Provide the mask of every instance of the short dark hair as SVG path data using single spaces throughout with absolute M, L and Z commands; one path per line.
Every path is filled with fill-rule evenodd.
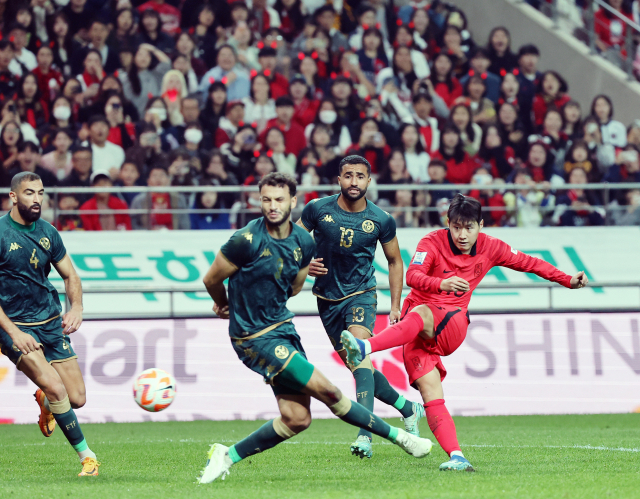
M 32 141 L 23 141 L 18 147 L 18 151 L 19 153 L 23 152 L 28 149 L 32 152 L 40 153 L 41 152 L 40 147 L 39 145 Z
M 458 193 L 452 200 L 449 207 L 447 215 L 450 223 L 475 221 L 479 224 L 482 219 L 482 208 L 480 202 L 474 198 Z
M 295 107 L 295 105 L 291 97 L 287 96 L 281 96 L 276 99 L 275 103 L 275 107 L 283 107 L 288 106 Z
M 262 178 L 258 184 L 259 190 L 261 191 L 263 186 L 267 185 L 268 186 L 282 187 L 287 186 L 291 197 L 295 197 L 297 190 L 297 183 L 295 179 L 290 175 L 278 172 L 273 172 L 266 175 Z
M 105 115 L 92 115 L 88 121 L 88 127 L 90 128 L 96 123 L 101 122 L 107 125 L 107 127 L 111 127 Z
M 445 161 L 443 160 L 438 159 L 434 159 L 430 161 L 429 166 L 429 167 L 433 166 L 434 167 L 438 166 L 444 168 L 446 172 L 447 168 L 447 165 Z
M 80 152 L 89 152 L 92 156 L 92 148 L 87 146 L 81 145 L 73 149 L 72 154 L 73 155 Z
M 7 47 L 11 48 L 12 50 L 16 50 L 15 49 L 14 43 L 7 39 L 3 39 L 1 40 L 0 41 L 0 51 L 4 51 Z
M 341 174 L 344 166 L 349 165 L 365 165 L 367 169 L 367 174 L 371 176 L 371 165 L 368 160 L 361 156 L 357 155 L 350 155 L 343 158 L 339 164 L 339 173 Z
M 531 55 L 540 56 L 540 54 L 539 50 L 535 45 L 531 44 L 528 44 L 521 46 L 518 52 L 518 58 L 519 58 L 525 55 Z
M 12 192 L 17 192 L 20 186 L 24 182 L 28 182 L 41 180 L 41 178 L 38 174 L 26 171 L 28 172 L 20 172 L 13 176 L 10 187 Z

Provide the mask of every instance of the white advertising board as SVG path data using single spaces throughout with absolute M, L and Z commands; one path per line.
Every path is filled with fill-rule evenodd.
M 444 385 L 446 404 L 454 415 L 597 413 L 631 412 L 640 408 L 640 314 L 615 313 L 601 314 L 576 313 L 572 314 L 525 314 L 473 315 L 467 338 L 459 350 L 443 360 L 448 372 Z M 72 344 L 78 355 L 87 388 L 87 404 L 77 412 L 81 422 L 215 419 L 262 419 L 276 416 L 277 407 L 270 387 L 239 361 L 229 342 L 226 321 L 215 319 L 85 321 L 79 333 L 72 334 Z M 355 397 L 354 382 L 351 374 L 338 359 L 331 347 L 318 317 L 296 317 L 294 322 L 310 361 L 351 397 Z M 6 357 L 0 355 L 0 422 L 34 423 L 39 413 L 33 398 L 34 387 L 25 376 L 17 371 Z M 132 398 L 132 383 L 137 374 L 150 367 L 159 367 L 173 374 L 177 381 L 177 395 L 173 405 L 162 413 L 152 414 L 139 409 Z M 409 387 L 400 349 L 373 354 L 374 363 L 400 393 L 413 400 L 419 400 L 418 392 Z M 397 417 L 395 409 L 376 401 L 375 412 L 382 416 Z M 314 401 L 312 407 L 315 417 L 332 417 L 327 408 Z M 386 327 L 387 316 L 379 316 L 376 331 Z
M 64 232 L 62 237 L 86 289 L 111 287 L 138 290 L 142 287 L 187 288 L 204 289 L 195 293 L 176 293 L 171 301 L 168 293 L 86 294 L 85 299 L 85 318 L 150 317 L 167 317 L 170 309 L 178 316 L 201 316 L 210 314 L 212 304 L 202 285 L 202 279 L 221 246 L 228 240 L 233 231 L 135 231 L 131 232 Z M 544 259 L 570 274 L 585 269 L 591 282 L 640 282 L 640 229 L 636 227 L 620 228 L 591 228 L 487 229 L 487 233 L 503 239 L 514 248 Z M 554 307 L 566 310 L 627 310 L 640 308 L 640 288 L 592 288 L 576 294 L 557 285 L 552 291 Z M 549 289 L 486 289 L 475 291 L 469 310 L 494 311 L 548 310 L 549 306 Z M 430 229 L 398 229 L 398 239 L 406 269 L 420 240 Z M 497 267 L 490 271 L 483 282 L 490 283 L 521 283 L 539 280 L 536 276 Z M 289 308 L 296 313 L 317 314 L 315 298 L 307 290 L 289 301 Z M 388 268 L 383 252 L 379 246 L 374 263 L 378 285 L 388 285 Z M 388 291 L 379 290 L 378 299 L 380 313 L 389 313 L 390 300 Z M 52 281 L 59 287 L 63 287 L 59 277 L 52 274 Z M 308 279 L 308 286 L 312 286 L 312 279 Z

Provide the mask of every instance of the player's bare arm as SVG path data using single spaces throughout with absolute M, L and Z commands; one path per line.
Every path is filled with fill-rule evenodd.
M 60 261 L 52 264 L 56 269 L 63 280 L 67 297 L 71 305 L 70 311 L 64 314 L 62 324 L 65 334 L 70 334 L 78 330 L 82 324 L 83 318 L 82 289 L 81 281 L 76 271 L 68 254 Z
M 14 346 L 18 348 L 22 354 L 26 355 L 39 349 L 40 346 L 34 337 L 21 331 L 7 316 L 0 306 L 0 329 L 4 330 L 11 338 L 14 344 Z
M 308 270 L 308 275 L 311 277 L 316 277 L 328 274 L 328 270 L 322 262 L 324 260 L 321 258 L 316 258 L 311 260 Z M 308 232 L 310 232 L 304 225 L 302 222 L 302 217 L 295 223 L 299 226 Z
M 388 262 L 389 274 L 389 281 L 391 297 L 391 312 L 389 316 L 390 323 L 394 324 L 398 322 L 401 314 L 400 310 L 400 306 L 403 284 L 404 269 L 397 237 L 386 244 L 382 245 L 383 251 Z
M 292 296 L 299 294 L 302 289 L 307 276 L 308 275 L 310 266 L 307 266 L 299 271 L 295 279 L 292 284 Z
M 238 268 L 226 259 L 223 254 L 219 251 L 213 263 L 203 279 L 203 283 L 214 302 L 213 310 L 221 319 L 229 319 L 229 311 L 227 294 L 223 282 L 237 272 Z

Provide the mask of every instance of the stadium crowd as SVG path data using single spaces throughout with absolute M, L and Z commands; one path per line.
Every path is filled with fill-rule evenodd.
M 368 196 L 395 217 L 399 227 L 439 226 L 459 183 L 479 186 L 468 192 L 486 206 L 485 225 L 494 226 L 640 224 L 640 190 L 612 190 L 610 200 L 601 199 L 599 191 L 576 189 L 566 184 L 640 182 L 640 120 L 630 124 L 618 122 L 609 96 L 597 95 L 587 110 L 571 98 L 571 90 L 559 71 L 542 68 L 539 48 L 530 44 L 513 48 L 507 27 L 495 27 L 487 40 L 473 40 L 463 10 L 438 0 L 361 1 L 283 0 L 91 0 L 0 0 L 2 35 L 0 43 L 0 187 L 7 187 L 17 171 L 36 171 L 46 187 L 127 186 L 183 186 L 186 193 L 58 194 L 57 210 L 80 210 L 51 220 L 61 230 L 199 229 L 238 228 L 260 215 L 258 194 L 188 192 L 191 185 L 256 185 L 263 175 L 276 170 L 294 175 L 306 190 L 302 203 L 324 194 L 313 191 L 313 186 L 334 183 L 340 160 L 347 154 L 360 154 L 370 161 L 374 180 Z M 156 213 L 158 209 L 189 209 L 229 210 L 229 213 Z M 402 187 L 418 183 L 439 185 L 435 191 L 411 191 Z M 110 212 L 129 208 L 148 211 L 145 215 Z M 523 184 L 523 191 L 504 190 L 504 183 Z M 601 30 L 601 43 L 613 42 L 613 34 Z M 608 200 L 616 208 L 605 220 L 604 204 Z M 9 198 L 4 196 L 1 209 L 9 209 Z M 380 185 L 393 185 L 395 190 L 378 190 Z M 623 0 L 609 0 L 613 7 Z M 431 207 L 429 211 L 406 208 Z

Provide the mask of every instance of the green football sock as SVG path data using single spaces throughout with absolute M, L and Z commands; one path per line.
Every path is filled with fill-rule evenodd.
M 235 463 L 245 458 L 272 448 L 286 439 L 277 434 L 274 428 L 273 420 L 270 420 L 257 430 L 244 439 L 229 448 L 228 454 L 232 461 Z
M 411 402 L 407 400 L 395 390 L 392 388 L 387 379 L 380 371 L 376 370 L 374 371 L 375 391 L 375 397 L 388 405 L 390 405 L 399 410 L 403 417 L 410 417 L 413 413 L 413 407 Z
M 375 389 L 374 378 L 372 371 L 366 367 L 353 370 L 353 374 L 356 384 L 357 402 L 371 412 L 373 411 L 374 401 L 374 393 Z M 372 436 L 371 432 L 361 428 L 358 436 L 366 436 L 371 440 Z
M 353 402 L 351 402 L 351 406 L 345 414 L 337 416 L 344 421 L 354 426 L 369 430 L 373 433 L 379 436 L 394 442 L 398 434 L 398 429 L 391 426 L 383 420 L 361 405 Z
M 69 442 L 77 452 L 78 452 L 86 449 L 83 448 L 79 450 L 75 447 L 82 447 L 83 442 L 86 447 L 86 443 L 77 418 L 73 409 L 69 409 L 66 413 L 60 414 L 53 413 L 56 422 Z

